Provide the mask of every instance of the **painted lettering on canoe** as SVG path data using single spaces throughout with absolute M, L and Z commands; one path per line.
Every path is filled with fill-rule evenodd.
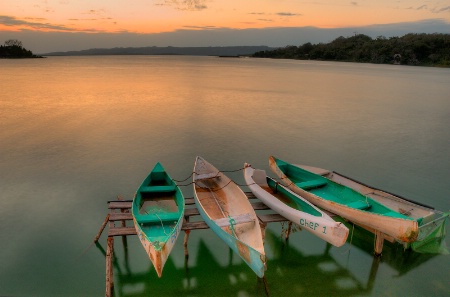
M 320 224 L 315 222 L 309 221 L 305 219 L 301 218 L 299 224 L 301 225 L 299 226 L 307 227 L 313 230 L 316 230 L 320 225 Z M 322 233 L 326 234 L 326 226 L 323 226 L 323 231 Z

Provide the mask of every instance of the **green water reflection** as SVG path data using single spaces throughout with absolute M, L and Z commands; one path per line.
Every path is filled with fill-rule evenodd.
M 154 269 L 147 259 L 148 267 L 140 271 L 134 271 L 129 259 L 130 255 L 137 246 L 130 247 L 126 239 L 116 239 L 116 252 L 114 258 L 115 296 L 147 296 L 156 294 L 164 296 L 211 296 L 212 292 L 214 296 L 296 296 L 302 294 L 309 296 L 342 296 L 367 296 L 372 295 L 380 268 L 383 275 L 386 269 L 392 269 L 395 277 L 399 277 L 439 255 L 436 254 L 420 254 L 409 250 L 404 251 L 401 245 L 385 242 L 382 258 L 372 256 L 374 239 L 372 234 L 355 226 L 349 243 L 342 249 L 337 249 L 328 244 L 321 245 L 320 250 L 316 249 L 312 255 L 299 249 L 299 240 L 308 239 L 306 232 L 293 233 L 288 240 L 282 239 L 283 230 L 278 226 L 272 226 L 266 230 L 265 245 L 269 255 L 268 268 L 264 279 L 260 279 L 230 250 L 225 266 L 223 253 L 217 257 L 218 252 L 211 249 L 207 241 L 218 239 L 212 237 L 207 240 L 201 236 L 195 245 L 189 243 L 188 248 L 190 254 L 196 254 L 195 259 L 185 259 L 184 265 L 176 265 L 171 256 L 167 261 L 162 278 L 158 278 Z M 399 294 L 395 288 L 386 288 L 385 292 L 386 296 L 395 296 Z M 105 256 L 105 250 L 101 244 L 97 244 L 98 250 Z M 349 262 L 361 262 L 355 270 Z M 414 296 L 415 292 L 411 290 L 410 295 Z

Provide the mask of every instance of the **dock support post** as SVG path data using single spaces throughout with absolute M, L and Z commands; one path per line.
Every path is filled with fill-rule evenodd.
M 292 224 L 291 220 L 290 222 L 289 220 L 288 227 L 288 228 L 286 232 L 285 240 L 288 240 L 290 235 Z
M 190 230 L 186 230 L 185 232 L 184 243 L 184 248 L 185 260 L 187 261 L 189 257 L 188 248 L 188 241 L 190 233 Z
M 265 238 L 266 224 L 264 223 L 260 220 L 260 226 L 262 237 L 263 245 L 265 242 Z
M 384 238 L 383 233 L 379 232 L 381 231 L 376 230 L 375 233 L 375 250 L 374 252 L 375 256 L 380 257 L 382 253 L 384 241 Z
M 107 215 L 97 235 L 94 240 L 94 243 L 97 243 L 99 239 L 109 220 L 110 216 L 110 214 L 107 214 Z
M 106 292 L 105 296 L 107 297 L 111 297 L 112 295 L 114 284 L 113 269 L 112 262 L 114 245 L 114 241 L 113 237 L 108 237 L 107 245 L 106 258 Z

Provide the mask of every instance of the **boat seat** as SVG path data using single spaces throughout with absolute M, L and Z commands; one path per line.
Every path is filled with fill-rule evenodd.
M 149 193 L 155 193 L 162 192 L 166 193 L 168 192 L 172 192 L 176 190 L 176 186 L 174 185 L 169 185 L 165 186 L 150 186 L 142 187 L 140 188 L 140 192 Z
M 171 213 L 167 213 L 147 214 L 141 214 L 135 215 L 136 221 L 139 223 L 154 223 L 169 222 L 178 221 L 179 217 L 180 219 L 180 214 L 177 212 L 173 212 Z
M 408 217 L 407 216 L 402 214 L 398 212 L 392 211 L 388 211 L 390 212 L 383 213 L 382 215 L 392 217 L 399 218 L 412 219 Z
M 226 227 L 232 225 L 230 224 L 236 225 L 249 222 L 253 222 L 256 220 L 248 213 L 244 213 L 246 214 L 242 214 L 234 216 L 222 218 L 214 220 L 215 223 L 220 227 Z
M 199 174 L 195 176 L 195 180 L 197 180 L 210 179 L 215 177 L 219 177 L 218 175 L 219 173 L 217 172 L 215 173 L 209 173 L 203 174 Z
M 372 206 L 367 202 L 358 200 L 347 204 L 345 205 L 351 208 L 362 210 L 370 208 Z
M 308 190 L 324 186 L 328 183 L 327 182 L 326 180 L 318 179 L 317 180 L 313 180 L 297 183 L 295 183 L 296 186 L 304 190 Z

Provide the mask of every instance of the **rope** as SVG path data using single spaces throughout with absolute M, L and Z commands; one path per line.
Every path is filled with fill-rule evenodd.
M 233 172 L 237 172 L 245 169 L 245 167 L 243 167 L 238 169 L 232 170 L 226 170 L 218 171 L 216 177 L 220 172 L 224 173 L 225 172 L 229 173 Z M 173 179 L 173 181 L 178 182 L 184 182 L 191 178 L 193 175 L 194 174 L 198 174 L 196 175 L 200 174 L 194 171 L 188 176 L 188 177 L 182 180 Z M 190 183 L 186 185 L 189 185 L 193 183 Z M 181 186 L 186 186 L 184 185 L 178 185 Z
M 349 243 L 350 245 L 348 249 L 341 254 L 343 254 L 348 253 L 350 250 L 352 246 L 352 241 L 354 230 L 354 226 L 356 225 L 352 223 L 352 227 L 353 225 L 352 229 L 350 241 Z
M 165 230 L 163 222 L 160 217 L 159 217 L 157 213 L 154 213 L 155 216 L 160 220 L 163 231 L 166 236 L 168 236 L 171 234 L 167 234 Z
M 228 215 L 230 226 L 230 228 L 234 237 L 235 235 L 236 237 L 235 233 L 234 224 L 235 226 L 236 222 L 234 218 L 233 218 L 229 215 Z
M 241 187 L 255 184 L 257 183 L 245 184 L 241 184 L 237 183 L 230 179 L 230 182 L 229 182 L 225 185 L 222 187 L 217 189 L 205 188 L 201 186 L 195 181 L 185 184 L 177 184 L 177 186 L 182 187 L 189 186 L 193 184 L 194 184 L 203 189 L 208 189 L 211 191 L 218 191 L 224 188 L 230 184 L 232 182 Z M 218 171 L 216 175 L 216 176 L 209 178 L 211 179 L 219 176 L 219 173 L 223 173 L 225 172 L 229 173 L 233 172 L 237 172 L 245 169 L 245 167 L 243 167 L 238 169 L 232 170 L 228 170 Z M 174 179 L 173 180 L 178 183 L 179 182 L 184 182 L 193 176 L 193 174 L 195 174 L 199 175 L 200 174 L 194 171 L 188 176 L 188 177 L 182 180 L 178 180 Z

